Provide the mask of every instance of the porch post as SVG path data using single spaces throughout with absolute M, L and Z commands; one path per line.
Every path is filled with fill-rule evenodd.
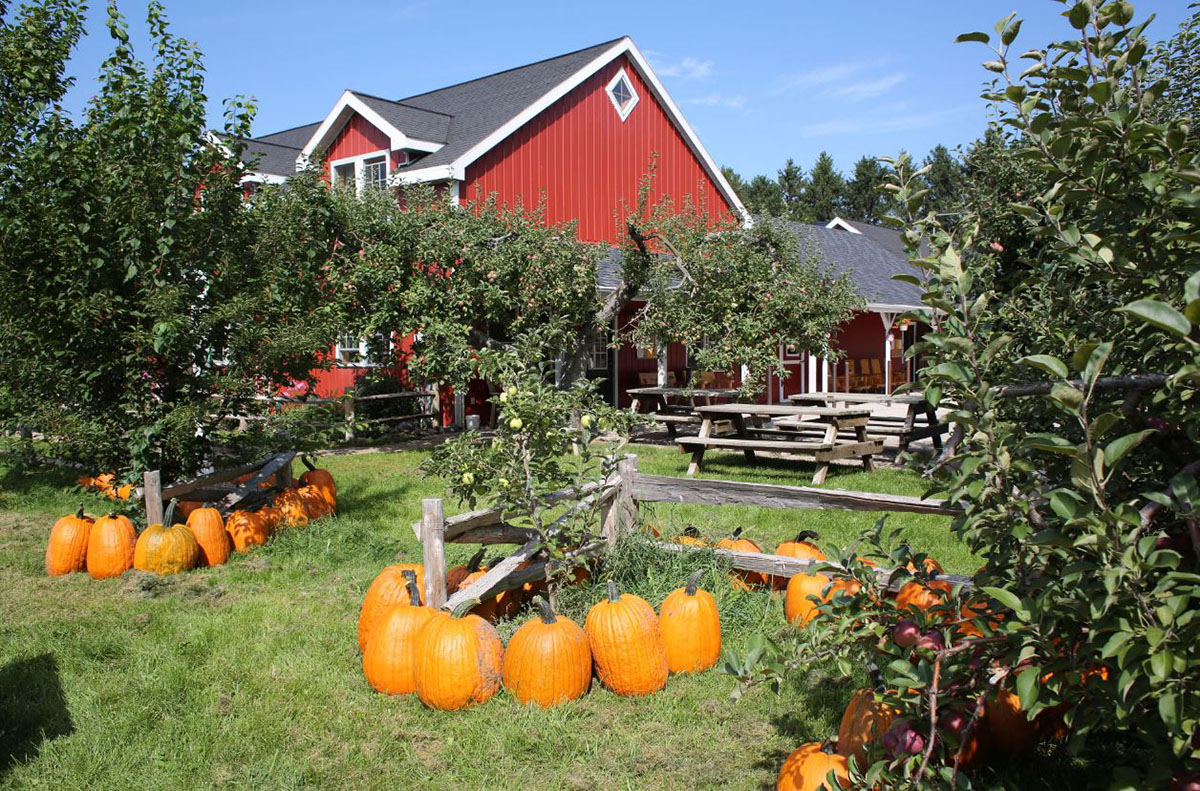
M 655 348 L 657 367 L 657 383 L 659 387 L 665 387 L 667 383 L 668 369 L 667 348 L 657 337 L 655 340 Z
M 613 377 L 612 388 L 614 408 L 619 408 L 619 357 L 620 345 L 618 342 L 618 316 L 613 316 L 613 347 L 611 350 L 613 357 L 612 365 Z
M 805 365 L 806 369 L 806 379 L 804 392 L 809 393 L 814 393 L 818 392 L 817 381 L 818 372 L 817 365 L 817 357 L 807 350 L 805 353 L 806 361 Z
M 884 325 L 885 332 L 884 345 L 884 388 L 885 394 L 890 394 L 891 390 L 890 382 L 891 364 L 891 353 L 894 341 L 893 334 L 893 326 L 896 313 L 879 312 L 879 315 Z

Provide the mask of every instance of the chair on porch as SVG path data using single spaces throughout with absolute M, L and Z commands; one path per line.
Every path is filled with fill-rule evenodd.
M 884 377 L 881 360 L 877 358 L 870 358 L 870 388 L 877 388 L 882 391 L 884 388 Z

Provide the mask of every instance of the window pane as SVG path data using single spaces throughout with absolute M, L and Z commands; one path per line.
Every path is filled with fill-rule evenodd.
M 364 162 L 364 185 L 367 187 L 375 187 L 382 188 L 386 187 L 387 175 L 387 167 L 385 158 L 379 157 Z

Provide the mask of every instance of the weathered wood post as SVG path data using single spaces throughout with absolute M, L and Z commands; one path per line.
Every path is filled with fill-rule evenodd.
M 292 488 L 293 484 L 293 462 L 290 458 L 276 473 L 276 478 L 277 488 L 284 489 Z M 295 454 L 293 454 L 293 459 L 295 458 Z
M 346 396 L 343 401 L 344 417 L 344 425 L 345 440 L 352 441 L 355 437 L 354 423 L 355 419 L 355 399 L 351 396 Z
M 618 479 L 616 483 L 617 491 L 615 496 L 605 507 L 602 513 L 602 534 L 609 549 L 613 548 L 624 534 L 633 529 L 637 519 L 637 508 L 633 498 L 634 479 L 637 474 L 637 455 L 631 454 L 618 462 L 617 471 Z
M 445 523 L 442 498 L 425 498 L 423 502 L 423 513 L 421 537 L 424 551 L 423 559 L 424 567 L 425 601 L 426 605 L 433 608 L 439 608 L 445 603 L 447 594 L 446 590 L 444 545 Z
M 163 507 L 160 470 L 144 472 L 143 498 L 146 512 L 147 525 L 154 524 L 161 524 L 163 517 Z

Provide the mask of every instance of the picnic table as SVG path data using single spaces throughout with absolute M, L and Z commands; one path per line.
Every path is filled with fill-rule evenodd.
M 932 438 L 935 449 L 940 450 L 942 446 L 941 436 L 948 431 L 948 424 L 939 421 L 935 408 L 922 396 L 915 394 L 894 395 L 870 393 L 827 392 L 823 393 L 792 394 L 788 398 L 793 404 L 814 404 L 832 406 L 868 405 L 873 404 L 900 404 L 908 406 L 905 417 L 872 414 L 867 429 L 868 436 L 898 436 L 900 452 L 906 452 L 911 442 L 926 438 Z
M 692 457 L 687 473 L 690 477 L 699 472 L 705 451 L 709 449 L 741 450 L 752 464 L 758 451 L 812 454 L 818 466 L 811 480 L 814 485 L 824 483 L 832 460 L 844 458 L 861 458 L 864 471 L 873 471 L 872 455 L 882 451 L 882 440 L 867 438 L 866 429 L 871 414 L 869 409 L 857 407 L 827 407 L 790 404 L 720 404 L 698 406 L 694 408 L 702 421 L 698 437 L 677 438 L 682 453 L 691 451 Z M 730 435 L 714 436 L 714 426 L 719 421 L 729 421 L 734 429 Z M 843 439 L 839 436 L 845 431 L 852 432 L 853 438 Z M 811 432 L 810 425 L 819 427 L 819 438 Z M 775 421 L 764 425 L 764 418 Z M 809 418 L 814 418 L 820 423 L 813 423 Z
M 703 405 L 711 405 L 714 399 L 732 399 L 738 395 L 737 389 L 712 388 L 691 388 L 660 386 L 632 388 L 626 391 L 631 397 L 631 408 L 634 413 L 638 413 L 643 403 L 651 407 L 651 411 L 646 414 L 649 419 L 666 425 L 670 437 L 675 437 L 679 424 L 701 424 L 701 418 L 694 412 L 700 401 Z M 670 403 L 668 399 L 685 400 L 687 404 Z

